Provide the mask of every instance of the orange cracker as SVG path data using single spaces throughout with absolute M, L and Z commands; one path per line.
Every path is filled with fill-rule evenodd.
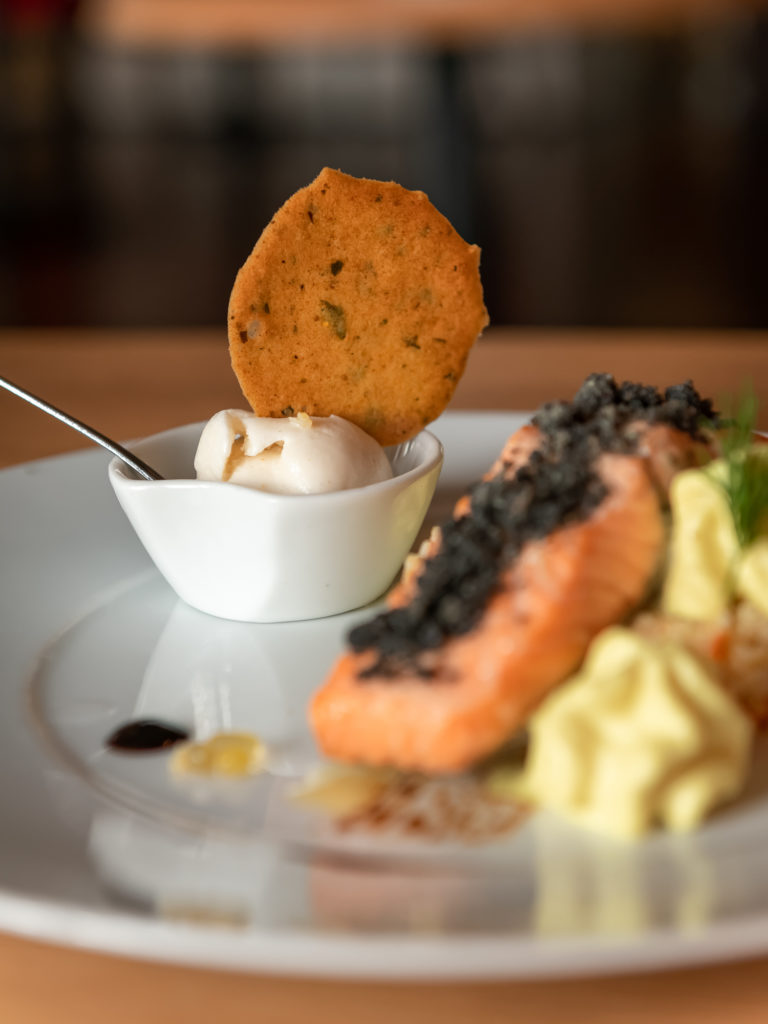
M 231 362 L 245 397 L 258 415 L 276 417 L 306 413 L 323 416 L 335 414 L 358 424 L 383 445 L 397 443 L 415 435 L 445 409 L 463 372 L 471 346 L 488 321 L 480 282 L 478 246 L 466 244 L 423 192 L 407 190 L 395 183 L 355 178 L 326 167 L 313 182 L 290 197 L 270 221 L 235 280 L 229 304 L 228 329 Z

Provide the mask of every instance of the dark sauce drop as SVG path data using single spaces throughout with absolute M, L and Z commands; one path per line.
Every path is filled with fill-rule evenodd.
M 162 750 L 189 738 L 189 732 L 183 728 L 156 720 L 146 719 L 140 719 L 122 725 L 109 736 L 106 742 L 107 746 L 116 750 L 146 752 Z

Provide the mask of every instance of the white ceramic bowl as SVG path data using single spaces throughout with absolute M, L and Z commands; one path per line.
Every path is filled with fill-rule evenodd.
M 142 481 L 118 458 L 109 463 L 109 478 L 121 506 L 155 564 L 179 596 L 195 608 L 223 618 L 257 622 L 291 621 L 326 616 L 357 608 L 379 597 L 395 578 L 420 529 L 436 485 L 443 459 L 442 445 L 428 430 L 404 444 L 385 449 L 394 471 L 393 479 L 355 489 L 319 495 L 285 495 L 266 493 L 227 483 L 194 480 L 193 458 L 204 423 L 175 428 L 132 445 L 132 450 L 166 478 L 156 482 Z

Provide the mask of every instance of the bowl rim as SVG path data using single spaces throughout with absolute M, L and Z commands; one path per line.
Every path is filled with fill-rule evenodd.
M 399 490 L 426 475 L 435 468 L 440 468 L 444 460 L 444 447 L 439 438 L 425 427 L 419 433 L 397 445 L 386 446 L 384 451 L 422 439 L 426 447 L 417 465 L 406 471 L 385 480 L 347 489 L 313 494 L 287 494 L 263 491 L 250 487 L 223 481 L 205 481 L 190 477 L 163 478 L 157 481 L 146 480 L 134 475 L 129 467 L 115 455 L 108 464 L 108 475 L 113 487 L 136 493 L 148 489 L 168 491 L 220 491 L 225 487 L 228 492 L 239 495 L 236 500 L 266 502 L 272 504 L 293 503 L 297 501 L 314 504 L 321 503 L 348 502 L 352 495 L 368 497 L 377 490 L 383 495 L 392 490 Z M 129 442 L 125 445 L 132 453 L 142 456 L 142 446 L 197 427 L 202 429 L 207 421 L 203 420 L 180 425 Z

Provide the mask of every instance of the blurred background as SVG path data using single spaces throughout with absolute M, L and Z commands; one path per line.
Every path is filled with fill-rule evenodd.
M 768 234 L 768 18 L 759 3 L 682 0 L 390 0 L 44 0 L 0 0 L 0 326 L 198 326 L 223 324 L 233 276 L 277 206 L 326 165 L 423 189 L 465 237 L 483 247 L 482 271 L 492 323 L 514 325 L 768 327 L 764 248 Z

